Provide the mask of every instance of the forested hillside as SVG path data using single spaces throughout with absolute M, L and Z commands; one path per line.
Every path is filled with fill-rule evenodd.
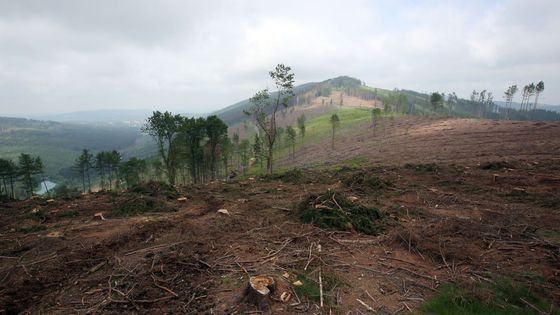
M 16 159 L 21 152 L 40 156 L 44 162 L 46 175 L 55 181 L 68 177 L 71 173 L 70 169 L 82 149 L 86 147 L 96 151 L 111 150 L 121 150 L 125 155 L 130 154 L 143 156 L 153 154 L 148 138 L 144 138 L 138 129 L 124 126 L 101 125 L 97 126 L 63 123 L 16 118 L 0 117 L 0 157 L 8 159 Z

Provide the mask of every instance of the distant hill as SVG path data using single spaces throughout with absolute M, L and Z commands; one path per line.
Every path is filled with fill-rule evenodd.
M 291 101 L 289 110 L 282 113 L 282 118 L 278 121 L 278 126 L 295 125 L 296 116 L 304 114 L 309 118 L 315 117 L 338 108 L 371 108 L 375 107 L 383 109 L 387 108 L 391 111 L 412 115 L 439 115 L 444 114 L 459 117 L 475 117 L 493 119 L 500 119 L 504 117 L 503 102 L 495 101 L 496 106 L 485 104 L 478 104 L 466 99 L 457 98 L 457 103 L 451 108 L 445 103 L 439 108 L 434 108 L 430 101 L 430 95 L 425 93 L 403 89 L 390 90 L 366 86 L 361 80 L 347 76 L 341 76 L 320 82 L 313 82 L 300 85 L 294 88 L 295 96 Z M 244 114 L 243 110 L 250 108 L 250 101 L 246 99 L 212 113 L 217 115 L 227 123 L 233 131 L 241 135 L 250 128 L 249 123 L 252 119 Z M 509 113 L 509 119 L 518 120 L 560 120 L 560 106 L 545 104 L 540 104 L 538 111 L 514 111 Z M 520 108 L 518 104 L 514 103 L 514 109 Z M 271 93 L 273 98 L 275 93 Z
M 99 110 L 91 110 L 77 111 L 59 114 L 31 116 L 30 118 L 38 120 L 44 120 L 62 122 L 82 123 L 93 124 L 123 124 L 133 126 L 141 126 L 150 115 L 152 114 L 153 110 L 143 109 L 103 109 Z M 189 116 L 200 116 L 200 114 L 186 113 L 181 113 L 182 115 Z
M 123 153 L 124 157 L 135 155 L 142 156 L 152 155 L 153 146 L 149 137 L 142 135 L 139 129 L 122 125 L 108 125 L 98 126 L 27 119 L 21 118 L 0 117 L 0 157 L 16 160 L 20 153 L 27 153 L 41 156 L 44 162 L 47 175 L 56 181 L 69 176 L 70 168 L 82 149 L 90 149 L 93 153 L 104 150 L 117 150 Z

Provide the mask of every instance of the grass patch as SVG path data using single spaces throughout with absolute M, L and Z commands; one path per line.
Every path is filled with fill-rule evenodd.
M 138 215 L 149 212 L 163 212 L 176 211 L 175 208 L 168 205 L 164 202 L 156 198 L 140 195 L 142 196 L 137 196 L 116 202 L 113 211 L 114 214 L 118 216 L 129 216 Z
M 56 215 L 60 218 L 75 217 L 79 215 L 79 212 L 76 210 L 69 210 L 71 211 L 66 211 L 60 212 Z
M 436 164 L 434 163 L 422 164 L 418 164 L 408 163 L 404 165 L 405 170 L 406 169 L 411 170 L 417 173 L 431 173 L 436 174 L 440 171 L 440 167 Z
M 285 171 L 275 173 L 271 175 L 265 175 L 261 177 L 265 180 L 282 180 L 283 182 L 296 183 L 300 183 L 303 177 L 303 174 L 301 170 L 297 168 L 293 168 Z
M 135 185 L 129 189 L 129 192 L 145 195 L 153 197 L 164 197 L 170 199 L 176 199 L 179 195 L 178 191 L 173 186 L 163 182 L 150 181 L 148 182 Z
M 462 180 L 443 180 L 436 183 L 440 187 L 445 187 L 453 190 L 460 191 L 468 193 L 481 193 L 490 191 L 486 188 L 474 185 L 466 182 Z
M 33 225 L 31 226 L 18 228 L 18 231 L 24 233 L 30 233 L 44 231 L 48 228 L 47 227 L 43 225 Z
M 368 190 L 372 190 L 374 191 L 387 189 L 389 187 L 393 187 L 394 185 L 392 182 L 382 179 L 376 176 L 372 176 L 367 172 L 360 172 L 356 174 L 352 174 L 344 178 L 343 178 L 342 182 L 347 188 L 359 190 L 363 192 Z
M 44 210 L 40 209 L 36 210 L 38 211 L 32 211 L 25 214 L 25 218 L 37 220 L 41 221 L 45 221 L 48 217 L 48 215 Z
M 560 210 L 560 197 L 556 196 L 548 196 L 550 197 L 546 197 L 539 200 L 538 203 L 540 206 L 553 209 Z
M 320 297 L 320 290 L 318 284 L 308 279 L 303 275 L 297 275 L 297 279 L 303 284 L 299 286 L 294 286 L 294 290 L 295 290 L 297 295 L 301 298 L 302 297 L 314 301 L 319 301 Z
M 479 168 L 482 170 L 500 170 L 506 168 L 513 168 L 511 164 L 507 162 L 503 161 L 493 161 L 491 162 L 487 162 L 480 165 Z
M 502 195 L 508 199 L 515 201 L 535 201 L 535 196 L 523 190 L 513 190 L 508 193 Z
M 446 284 L 441 286 L 433 297 L 421 306 L 421 310 L 422 314 L 458 315 L 466 314 L 477 314 L 518 315 L 539 314 L 539 312 L 528 305 L 530 304 L 547 314 L 551 310 L 551 314 L 559 314 L 559 310 L 548 300 L 540 296 L 522 284 L 516 283 L 509 279 L 500 279 L 494 284 L 480 284 L 460 286 L 453 284 Z
M 384 218 L 378 209 L 365 207 L 351 202 L 342 194 L 334 192 L 327 192 L 320 195 L 311 195 L 299 205 L 299 217 L 302 222 L 314 224 L 316 226 L 323 228 L 339 230 L 354 230 L 361 233 L 372 235 L 376 235 L 383 231 L 386 224 Z

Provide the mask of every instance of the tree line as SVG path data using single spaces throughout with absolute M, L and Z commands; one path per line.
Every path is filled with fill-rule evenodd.
M 215 179 L 221 174 L 227 177 L 232 144 L 227 133 L 227 125 L 215 115 L 204 118 L 191 118 L 166 112 L 155 111 L 148 119 L 142 130 L 155 140 L 158 152 L 158 159 L 162 165 L 162 170 L 171 185 L 175 185 L 179 174 L 186 183 L 187 179 L 194 183 L 198 183 Z
M 45 185 L 45 188 L 48 194 L 48 188 L 46 184 L 46 178 L 44 175 L 44 164 L 39 156 L 35 157 L 29 154 L 21 153 L 18 158 L 18 162 L 16 163 L 9 159 L 4 159 L 0 158 L 0 196 L 15 199 L 17 196 L 17 189 L 19 184 L 26 196 L 29 198 L 35 195 L 35 190 L 41 182 Z

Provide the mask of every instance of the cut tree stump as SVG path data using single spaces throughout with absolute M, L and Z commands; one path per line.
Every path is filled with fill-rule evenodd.
M 275 287 L 276 287 L 274 279 L 272 277 L 263 275 L 256 276 L 250 277 L 249 282 L 245 288 L 240 298 L 240 301 L 255 305 L 261 310 L 270 308 L 271 293 L 275 292 Z

